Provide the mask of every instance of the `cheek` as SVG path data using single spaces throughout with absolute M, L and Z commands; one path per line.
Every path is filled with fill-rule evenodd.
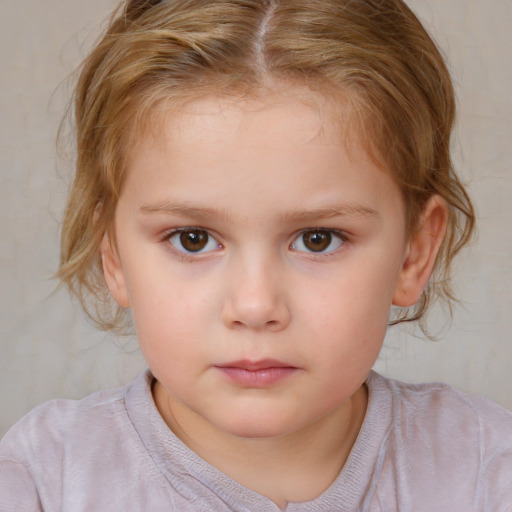
M 213 313 L 213 287 L 193 279 L 189 279 L 177 272 L 173 272 L 170 265 L 147 264 L 145 272 L 138 272 L 134 266 L 135 272 L 127 271 L 127 284 L 135 327 L 141 346 L 162 346 L 179 351 L 185 346 L 189 347 L 191 339 L 196 342 L 200 333 L 211 320 Z
M 141 352 L 156 378 L 172 387 L 176 386 L 180 387 L 192 377 L 203 365 L 208 352 L 204 342 L 206 329 L 209 322 L 207 313 L 199 309 L 197 300 L 193 309 L 184 297 L 179 295 L 179 290 L 174 290 L 174 293 L 154 294 L 145 302 L 141 300 L 134 303 L 132 309 L 134 323 Z
M 362 330 L 368 329 L 373 326 L 386 326 L 398 275 L 398 266 L 395 259 L 387 262 L 383 261 L 353 258 L 352 263 L 345 265 L 340 265 L 341 270 L 332 273 L 328 278 L 318 282 L 311 282 L 309 289 L 305 288 L 301 296 L 306 297 L 303 307 L 304 315 L 311 315 L 319 320 L 329 332 L 343 331 L 347 329 Z
M 302 314 L 305 321 L 303 327 L 309 338 L 317 341 L 318 346 L 323 348 L 318 353 L 324 360 L 323 364 L 334 374 L 340 371 L 340 363 L 346 371 L 355 372 L 370 367 L 378 356 L 387 328 L 392 298 L 398 272 L 395 260 L 384 262 L 376 260 L 368 261 L 360 260 L 355 264 L 347 265 L 336 277 L 311 287 L 308 297 L 301 305 Z

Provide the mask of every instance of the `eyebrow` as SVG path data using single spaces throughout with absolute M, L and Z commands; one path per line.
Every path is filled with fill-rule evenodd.
M 144 214 L 159 214 L 176 215 L 196 218 L 200 219 L 215 218 L 222 218 L 227 220 L 231 217 L 226 210 L 207 207 L 195 207 L 190 205 L 178 203 L 174 203 L 167 201 L 159 201 L 161 202 L 145 203 L 140 207 L 140 211 Z
M 284 223 L 292 222 L 311 222 L 323 219 L 337 218 L 338 217 L 368 220 L 380 217 L 380 214 L 375 210 L 366 206 L 357 204 L 344 204 L 320 208 L 287 211 L 280 215 L 279 220 Z M 200 219 L 220 218 L 228 221 L 233 217 L 227 210 L 209 207 L 193 206 L 186 204 L 178 203 L 174 203 L 167 201 L 158 201 L 160 202 L 146 203 L 140 206 L 140 211 L 144 214 L 162 214 L 183 216 Z
M 310 222 L 322 219 L 327 219 L 340 217 L 358 219 L 371 219 L 380 217 L 379 213 L 373 209 L 362 205 L 354 204 L 344 204 L 330 207 L 285 212 L 281 217 L 282 222 L 294 221 L 303 222 Z

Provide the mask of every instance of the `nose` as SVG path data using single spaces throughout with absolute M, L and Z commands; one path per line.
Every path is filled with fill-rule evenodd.
M 231 267 L 227 290 L 227 295 L 223 305 L 222 318 L 225 325 L 231 329 L 247 329 L 257 331 L 264 331 L 277 332 L 286 328 L 290 322 L 291 316 L 288 302 L 282 277 L 276 265 L 271 262 L 266 264 L 253 260 L 241 262 Z

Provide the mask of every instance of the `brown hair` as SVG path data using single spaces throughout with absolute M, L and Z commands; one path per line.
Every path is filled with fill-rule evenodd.
M 350 99 L 352 116 L 358 120 L 360 134 L 371 153 L 386 165 L 403 191 L 410 230 L 414 230 L 426 201 L 435 194 L 442 196 L 449 208 L 448 230 L 429 284 L 418 304 L 413 309 L 404 311 L 395 322 L 421 319 L 433 298 L 453 299 L 448 277 L 454 255 L 468 242 L 474 227 L 474 213 L 469 197 L 453 169 L 450 157 L 450 138 L 455 116 L 455 100 L 450 76 L 440 52 L 419 21 L 402 0 L 133 0 L 122 3 L 114 13 L 105 33 L 81 67 L 74 98 L 74 116 L 77 144 L 76 175 L 63 221 L 59 277 L 81 301 L 87 313 L 102 329 L 120 329 L 123 325 L 123 310 L 113 303 L 103 278 L 99 249 L 104 232 L 110 227 L 123 182 L 123 173 L 131 138 L 142 129 L 157 105 L 163 102 L 181 102 L 208 94 L 249 95 L 277 80 L 304 84 L 323 92 L 339 91 Z

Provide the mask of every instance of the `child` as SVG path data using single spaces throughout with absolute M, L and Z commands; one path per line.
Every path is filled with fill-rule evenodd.
M 371 371 L 384 339 L 392 304 L 403 310 L 395 321 L 421 320 L 432 298 L 451 298 L 448 266 L 472 234 L 474 218 L 471 202 L 451 166 L 449 148 L 455 108 L 452 85 L 441 55 L 416 18 L 401 0 L 137 0 L 121 5 L 103 38 L 83 65 L 76 91 L 77 172 L 63 224 L 60 276 L 102 329 L 120 330 L 132 320 L 149 370 L 126 388 L 97 393 L 81 401 L 55 401 L 34 410 L 16 425 L 0 443 L 0 510 L 127 511 L 498 511 L 512 511 L 512 415 L 495 404 L 439 384 L 409 385 L 385 378 Z

